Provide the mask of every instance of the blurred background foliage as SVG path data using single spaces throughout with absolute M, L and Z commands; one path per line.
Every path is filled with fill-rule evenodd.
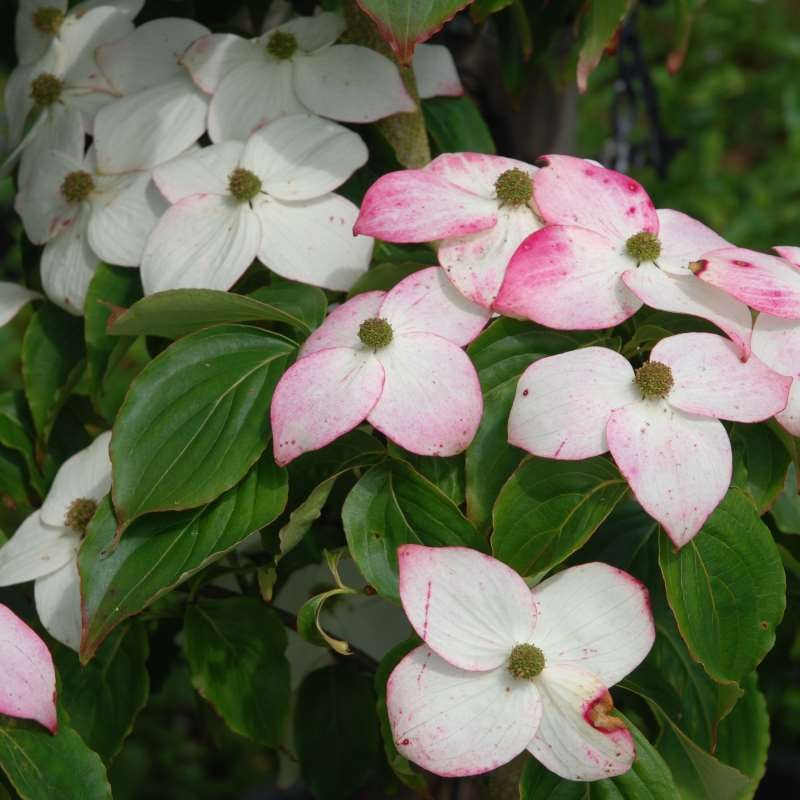
M 597 159 L 641 179 L 658 207 L 674 207 L 700 219 L 738 245 L 765 250 L 774 245 L 800 243 L 800 11 L 796 0 L 642 0 L 632 9 L 582 95 L 576 89 L 577 40 L 587 24 L 586 3 L 581 0 L 478 0 L 472 9 L 460 13 L 436 38 L 454 51 L 466 88 L 487 122 L 499 154 L 531 160 L 545 152 L 568 152 Z M 153 696 L 110 774 L 119 798 L 150 796 L 215 800 L 267 797 L 277 766 L 270 754 L 231 733 L 195 695 L 185 668 L 175 669 L 175 630 L 160 625 L 151 643 L 149 666 Z M 800 645 L 795 624 L 780 626 L 778 643 L 758 672 L 773 718 L 769 769 L 757 797 L 777 797 L 783 780 L 800 778 Z M 270 0 L 148 0 L 140 21 L 159 16 L 192 16 L 215 30 L 237 30 L 263 18 Z M 0 181 L 0 279 L 36 285 L 35 258 L 21 240 L 21 227 L 13 210 L 13 186 L 11 178 Z M 0 332 L 0 390 L 21 387 L 19 347 L 32 310 L 28 308 Z M 15 64 L 13 37 L 16 2 L 0 2 L 0 86 Z M 797 618 L 799 603 L 800 548 L 795 547 L 796 531 L 781 539 L 790 573 L 788 619 Z M 673 75 L 667 65 L 674 65 L 690 31 L 682 67 Z M 297 0 L 294 9 L 308 14 L 314 3 Z M 461 130 L 443 131 L 457 142 Z M 131 378 L 122 371 L 121 391 Z M 155 794 L 141 794 L 148 785 Z

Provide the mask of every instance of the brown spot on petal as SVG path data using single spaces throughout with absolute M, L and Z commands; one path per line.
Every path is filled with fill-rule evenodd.
M 614 709 L 613 699 L 608 691 L 605 691 L 592 701 L 584 714 L 585 720 L 594 728 L 603 732 L 609 733 L 626 727 L 624 722 L 615 716 L 611 716 L 610 712 Z

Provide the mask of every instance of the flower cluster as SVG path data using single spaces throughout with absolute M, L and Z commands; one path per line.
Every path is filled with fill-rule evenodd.
M 44 246 L 41 266 L 43 287 L 49 298 L 73 314 L 82 314 L 89 282 L 99 262 L 141 269 L 146 293 L 181 287 L 229 289 L 256 258 L 281 276 L 336 290 L 346 289 L 369 265 L 373 239 L 351 233 L 359 209 L 335 192 L 368 157 L 360 135 L 322 117 L 359 124 L 417 109 L 392 61 L 366 47 L 336 43 L 346 29 L 342 17 L 332 13 L 296 18 L 252 40 L 213 33 L 190 19 L 166 18 L 133 26 L 144 0 L 113 0 L 80 4 L 67 11 L 66 2 L 22 2 L 15 27 L 20 63 L 9 79 L 5 96 L 12 150 L 3 168 L 6 172 L 19 162 L 16 207 L 31 241 Z M 462 92 L 449 51 L 441 46 L 422 47 L 414 64 L 422 96 Z M 3 292 L 0 322 L 10 317 L 30 296 L 11 288 Z M 206 133 L 213 145 L 201 146 Z

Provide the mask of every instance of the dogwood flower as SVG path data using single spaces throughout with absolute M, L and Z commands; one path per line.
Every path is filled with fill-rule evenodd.
M 231 141 L 195 150 L 154 170 L 155 183 L 172 205 L 149 237 L 142 261 L 142 280 L 146 293 L 181 287 L 229 289 L 257 256 L 268 268 L 285 277 L 336 290 L 348 289 L 369 264 L 373 241 L 368 237 L 353 237 L 351 229 L 359 209 L 348 200 L 331 192 L 368 159 L 366 147 L 358 135 L 336 124 L 308 115 L 296 115 L 279 120 L 253 134 L 247 143 Z
M 503 281 L 508 263 L 518 246 L 527 236 L 542 226 L 532 206 L 532 183 L 536 168 L 517 160 L 475 153 L 442 154 L 422 169 L 392 172 L 379 178 L 366 193 L 354 231 L 387 241 L 404 243 L 441 241 L 438 247 L 438 259 L 451 281 L 466 298 L 487 308 L 492 308 Z
M 151 168 L 180 154 L 203 135 L 208 105 L 208 98 L 195 87 L 186 69 L 179 63 L 179 59 L 192 42 L 208 34 L 208 29 L 189 19 L 165 18 L 147 22 L 125 37 L 99 48 L 97 52 L 97 61 L 116 92 L 126 96 L 101 110 L 95 122 L 95 144 L 100 171 L 113 174 Z
M 7 586 L 34 580 L 34 592 L 37 612 L 44 627 L 56 639 L 77 652 L 81 636 L 80 582 L 77 566 L 77 554 L 80 542 L 99 502 L 111 489 L 111 465 L 108 450 L 111 433 L 107 432 L 97 437 L 90 446 L 69 458 L 59 469 L 43 505 L 23 522 L 9 541 L 0 548 L 0 586 Z
M 22 286 L 8 282 L 0 282 L 0 328 L 12 320 L 21 308 L 29 302 L 41 296 L 36 292 L 30 290 Z
M 775 420 L 793 436 L 800 436 L 800 358 L 800 325 L 797 320 L 774 317 L 762 312 L 758 316 L 754 325 L 752 341 L 753 353 L 772 369 L 792 379 L 791 390 L 786 408 L 775 415 Z
M 7 172 L 21 155 L 19 186 L 25 188 L 31 177 L 38 169 L 43 154 L 52 149 L 70 152 L 78 144 L 83 147 L 85 135 L 92 133 L 97 110 L 114 99 L 114 90 L 101 72 L 95 59 L 95 51 L 99 45 L 125 35 L 134 28 L 128 16 L 109 6 L 100 6 L 87 11 L 81 18 L 81 24 L 69 26 L 37 62 L 17 67 L 12 73 L 6 86 L 5 99 L 9 123 L 10 142 L 15 148 L 3 165 L 2 172 Z M 26 134 L 25 124 L 31 124 Z
M 518 384 L 508 424 L 508 442 L 538 456 L 567 460 L 589 458 L 609 451 L 644 509 L 662 525 L 676 546 L 683 546 L 697 533 L 728 490 L 731 478 L 732 460 L 729 438 L 719 419 L 758 423 L 785 409 L 792 380 L 773 371 L 755 356 L 742 363 L 736 347 L 724 337 L 708 333 L 685 333 L 661 339 L 652 350 L 649 361 L 635 371 L 624 357 L 607 348 L 590 347 L 537 360 L 524 372 Z
M 691 265 L 692 270 L 698 278 L 749 305 L 755 310 L 786 319 L 800 319 L 800 247 L 784 246 L 772 248 L 778 253 L 778 257 L 742 248 L 716 249 Z
M 499 767 L 527 749 L 548 769 L 567 780 L 593 781 L 627 772 L 635 759 L 635 748 L 631 735 L 620 718 L 610 715 L 613 704 L 608 688 L 622 679 L 646 657 L 656 636 L 646 588 L 627 573 L 599 562 L 568 568 L 530 589 L 515 571 L 493 558 L 468 548 L 403 545 L 398 550 L 400 596 L 406 615 L 424 644 L 409 653 L 392 672 L 387 685 L 387 707 L 395 744 L 401 754 L 433 773 L 447 777 L 474 775 Z
M 462 347 L 480 333 L 489 313 L 467 302 L 451 287 L 438 267 L 414 272 L 388 292 L 373 291 L 360 294 L 335 309 L 305 343 L 295 364 L 282 376 L 272 399 L 271 418 L 275 460 L 283 466 L 304 452 L 324 447 L 365 420 L 406 450 L 423 455 L 451 455 L 463 451 L 475 435 L 482 413 L 482 396 L 475 369 Z
M 396 67 L 389 59 L 370 49 L 355 45 L 334 43 L 345 30 L 344 20 L 334 13 L 322 13 L 312 17 L 298 17 L 254 39 L 248 40 L 232 34 L 212 34 L 197 41 L 182 58 L 197 86 L 212 97 L 208 113 L 208 132 L 212 141 L 245 140 L 260 127 L 283 116 L 309 112 L 343 122 L 366 123 L 397 113 L 415 111 L 415 105 L 405 88 Z
M 18 718 L 35 720 L 55 734 L 57 730 L 56 693 L 56 681 L 53 659 L 44 642 L 28 625 L 4 605 L 0 604 L 0 673 L 4 677 L 0 683 L 0 714 Z
M 426 99 L 438 96 L 458 97 L 464 93 L 453 58 L 448 48 L 442 45 L 416 44 L 412 60 L 412 69 L 420 99 Z
M 535 206 L 548 226 L 522 244 L 512 260 L 495 306 L 498 313 L 527 318 L 556 329 L 599 329 L 613 326 L 629 318 L 645 303 L 661 310 L 693 315 L 709 320 L 731 337 L 746 357 L 749 353 L 751 316 L 746 306 L 721 291 L 695 280 L 688 265 L 709 251 L 729 244 L 701 223 L 675 210 L 656 210 L 642 186 L 629 177 L 586 160 L 567 156 L 546 156 L 545 166 L 536 173 L 533 190 Z
M 42 285 L 48 297 L 70 313 L 82 315 L 88 285 L 100 261 L 123 266 L 137 266 L 141 261 L 147 237 L 168 205 L 152 183 L 149 171 L 112 176 L 99 174 L 93 149 L 84 157 L 82 142 L 70 152 L 49 151 L 40 159 L 39 168 L 26 189 L 17 195 L 15 205 L 29 238 L 35 243 L 45 245 L 41 260 Z
M 144 0 L 87 0 L 67 9 L 67 0 L 20 0 L 15 22 L 15 41 L 19 64 L 28 64 L 40 58 L 54 41 L 62 41 L 69 37 L 71 28 L 81 26 L 84 18 L 89 11 L 100 6 L 112 8 L 132 20 L 139 12 L 144 4 Z

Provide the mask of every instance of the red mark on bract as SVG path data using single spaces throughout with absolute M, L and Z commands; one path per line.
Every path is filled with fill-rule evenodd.
M 589 703 L 583 715 L 586 722 L 595 729 L 605 733 L 612 733 L 626 727 L 623 721 L 609 714 L 615 708 L 610 693 L 606 690 L 604 690 Z
M 565 440 L 563 440 L 558 447 L 555 452 L 553 456 L 555 458 L 557 458 L 561 451 L 565 443 Z
M 401 745 L 406 746 L 410 744 L 410 739 L 406 738 L 404 738 L 400 743 Z
M 424 613 L 424 619 L 423 626 L 422 639 L 425 640 L 427 634 L 430 603 L 432 586 L 432 582 L 428 581 L 427 585 L 427 589 Z
M 524 389 L 522 393 L 523 396 L 527 397 L 529 393 L 529 391 L 528 389 Z
M 741 260 L 733 260 L 732 263 L 736 266 L 746 268 L 751 268 L 755 265 L 749 262 Z
M 634 216 L 636 212 L 636 207 L 632 206 L 628 208 L 627 213 L 628 216 Z

